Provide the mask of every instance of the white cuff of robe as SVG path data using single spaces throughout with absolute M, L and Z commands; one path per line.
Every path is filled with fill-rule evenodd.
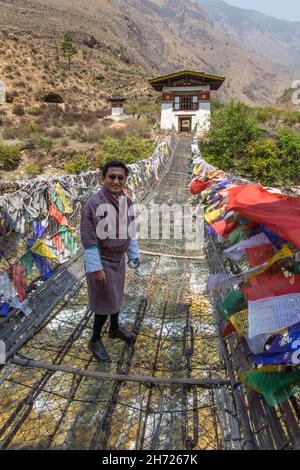
M 140 251 L 137 244 L 137 240 L 135 239 L 131 239 L 130 242 L 127 252 L 127 255 L 129 259 L 135 259 L 140 258 Z
M 90 273 L 100 271 L 104 270 L 103 269 L 103 268 L 101 260 L 101 254 L 100 247 L 96 246 L 92 246 L 84 248 L 84 253 L 85 267 L 86 273 Z

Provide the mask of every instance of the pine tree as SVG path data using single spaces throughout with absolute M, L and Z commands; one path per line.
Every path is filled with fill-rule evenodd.
M 64 34 L 63 39 L 61 43 L 61 48 L 63 56 L 68 58 L 68 68 L 70 71 L 71 65 L 71 60 L 73 56 L 77 53 L 77 50 L 73 42 L 73 38 L 71 33 L 69 32 L 68 32 Z

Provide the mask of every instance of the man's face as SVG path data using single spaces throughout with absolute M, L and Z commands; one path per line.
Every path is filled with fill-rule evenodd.
M 126 174 L 124 169 L 120 167 L 110 167 L 107 172 L 104 178 L 103 179 L 103 184 L 105 188 L 113 194 L 117 196 L 120 194 L 124 187 L 127 179 Z

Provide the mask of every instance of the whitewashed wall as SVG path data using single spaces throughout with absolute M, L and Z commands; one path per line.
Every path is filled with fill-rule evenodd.
M 123 108 L 119 107 L 112 107 L 112 115 L 115 116 L 119 116 L 123 115 L 124 111 Z
M 182 111 L 173 111 L 173 106 L 172 102 L 162 102 L 161 119 L 161 129 L 171 129 L 173 125 L 178 132 L 178 116 L 192 116 L 192 130 L 197 123 L 199 132 L 203 131 L 208 130 L 210 126 L 211 104 L 210 102 L 203 102 L 199 101 L 199 109 L 196 111 L 192 110 Z M 186 87 L 163 87 L 163 93 L 174 93 L 182 91 L 187 91 Z M 192 93 L 195 92 L 206 92 L 210 90 L 210 86 L 203 86 L 201 87 L 192 87 L 188 89 L 188 91 Z

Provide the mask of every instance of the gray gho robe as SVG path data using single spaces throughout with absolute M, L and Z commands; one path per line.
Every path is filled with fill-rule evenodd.
M 125 217 L 123 209 L 122 222 L 125 219 L 127 238 L 122 239 L 119 235 L 120 207 L 120 200 L 122 205 L 127 199 L 127 206 L 129 209 L 132 205 L 131 199 L 123 193 L 118 200 L 105 188 L 103 188 L 90 198 L 83 207 L 81 214 L 81 224 L 80 229 L 81 241 L 84 248 L 92 246 L 97 246 L 100 248 L 102 265 L 106 275 L 107 285 L 101 285 L 94 280 L 93 273 L 86 273 L 89 299 L 89 307 L 94 314 L 105 315 L 109 315 L 117 313 L 121 307 L 123 296 L 125 277 L 125 256 L 131 240 L 128 234 L 128 224 L 134 220 L 134 216 L 130 215 L 126 212 Z M 115 217 L 116 227 L 116 239 L 99 239 L 96 232 L 96 228 L 99 222 L 106 217 L 106 221 L 111 217 Z M 109 204 L 109 216 L 105 210 L 100 216 L 96 214 L 98 207 Z

